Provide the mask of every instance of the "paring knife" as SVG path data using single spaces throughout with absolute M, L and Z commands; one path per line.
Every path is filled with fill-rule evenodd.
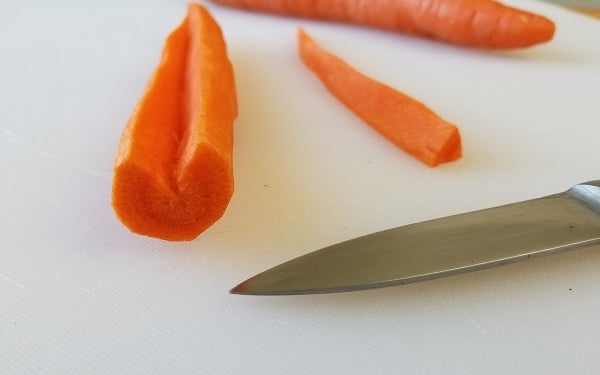
M 243 282 L 231 290 L 232 294 L 285 295 L 342 292 L 392 286 L 420 281 L 507 264 L 537 256 L 556 253 L 581 247 L 600 244 L 600 180 L 577 184 L 565 192 L 520 202 L 431 220 L 374 233 L 329 246 L 289 261 L 259 274 Z

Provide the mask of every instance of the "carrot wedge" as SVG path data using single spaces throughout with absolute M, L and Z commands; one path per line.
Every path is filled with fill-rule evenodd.
M 462 152 L 460 135 L 457 127 L 439 117 L 425 105 L 406 95 L 367 77 L 355 70 L 342 60 L 321 48 L 302 29 L 298 29 L 299 54 L 304 64 L 316 74 L 330 92 L 347 107 L 378 132 L 403 150 L 431 167 L 460 158 Z
M 192 240 L 209 227 L 223 215 L 232 196 L 234 187 L 232 161 L 233 135 L 233 122 L 237 115 L 237 109 L 233 70 L 226 52 L 226 46 L 219 26 L 205 8 L 197 4 L 189 4 L 185 20 L 167 38 L 160 62 L 127 124 L 122 134 L 115 159 L 112 192 L 112 205 L 119 220 L 133 232 L 172 241 Z
M 267 12 L 284 16 L 292 16 L 323 20 L 343 22 L 430 38 L 458 45 L 477 48 L 502 49 L 524 48 L 552 40 L 555 30 L 555 24 L 546 17 L 505 5 L 493 0 L 338 0 L 212 0 L 214 2 L 255 11 Z

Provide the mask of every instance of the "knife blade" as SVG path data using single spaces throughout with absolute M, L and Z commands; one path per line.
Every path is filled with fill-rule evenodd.
M 534 199 L 426 221 L 377 232 L 329 246 L 288 261 L 265 271 L 239 284 L 230 291 L 235 294 L 266 295 L 286 295 L 343 292 L 393 286 L 415 282 L 498 266 L 535 257 L 593 245 L 600 244 L 600 180 L 575 185 L 565 192 Z
M 566 7 L 580 9 L 588 9 L 593 10 L 595 9 L 600 10 L 600 3 L 596 0 L 545 0 L 548 2 L 557 4 Z

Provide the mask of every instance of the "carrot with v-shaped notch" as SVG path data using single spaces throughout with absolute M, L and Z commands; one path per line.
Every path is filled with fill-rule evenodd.
M 285 16 L 293 16 L 350 23 L 431 38 L 459 45 L 471 47 L 497 49 L 523 48 L 552 40 L 555 30 L 555 24 L 546 17 L 502 4 L 494 0 L 213 0 L 214 2 L 255 11 L 268 12 Z
M 190 4 L 185 20 L 166 40 L 161 60 L 121 137 L 115 162 L 112 192 L 112 204 L 118 218 L 133 232 L 167 240 L 192 240 L 223 215 L 232 195 L 234 186 L 232 165 L 233 123 L 237 115 L 237 109 L 233 70 L 226 52 L 226 46 L 219 26 L 205 8 L 197 4 Z
M 314 72 L 332 94 L 370 126 L 396 145 L 419 160 L 431 167 L 460 158 L 462 153 L 461 138 L 457 127 L 441 118 L 424 104 L 390 87 L 365 76 L 351 67 L 347 63 L 323 49 L 301 29 L 298 29 L 298 39 L 300 56 L 305 65 Z

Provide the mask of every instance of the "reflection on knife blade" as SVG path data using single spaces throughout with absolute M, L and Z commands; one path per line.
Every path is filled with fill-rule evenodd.
M 600 244 L 600 180 L 576 185 L 563 193 L 482 210 L 416 223 L 367 235 L 333 245 L 286 262 L 248 279 L 232 289 L 231 293 L 262 295 L 285 295 L 342 292 L 391 286 L 420 281 L 497 266 L 541 255 L 551 254 L 584 246 Z

